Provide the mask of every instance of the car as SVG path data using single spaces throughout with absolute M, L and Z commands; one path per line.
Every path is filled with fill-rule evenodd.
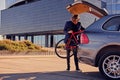
M 85 35 L 81 35 L 81 43 L 78 50 L 78 58 L 80 62 L 84 62 L 85 63 L 99 68 L 100 73 L 108 80 L 120 80 L 120 14 L 114 14 L 110 15 L 105 11 L 107 10 L 100 9 L 92 4 L 85 1 L 80 1 L 82 2 L 76 2 L 67 6 L 67 10 L 72 14 L 80 14 L 84 12 L 88 12 L 93 14 L 99 17 L 100 19 L 96 21 L 86 28 L 83 34 Z M 83 10 L 80 9 L 82 8 Z M 88 36 L 83 36 L 86 35 Z M 89 43 L 88 41 L 89 39 Z

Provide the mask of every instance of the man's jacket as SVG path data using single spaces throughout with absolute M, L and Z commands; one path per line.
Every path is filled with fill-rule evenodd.
M 73 30 L 71 31 L 76 32 L 80 30 L 84 30 L 84 28 L 82 27 L 80 22 L 79 22 L 76 24 L 75 24 L 71 21 L 67 21 L 64 28 L 65 37 L 65 41 L 63 42 L 67 43 L 68 37 L 69 39 L 71 34 L 69 33 L 67 32 L 71 30 Z M 72 42 L 71 45 L 74 45 Z

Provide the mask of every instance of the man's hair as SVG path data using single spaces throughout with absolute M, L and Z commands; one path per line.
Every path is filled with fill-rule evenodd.
M 77 15 L 73 15 L 72 18 L 74 19 L 78 19 L 80 17 Z

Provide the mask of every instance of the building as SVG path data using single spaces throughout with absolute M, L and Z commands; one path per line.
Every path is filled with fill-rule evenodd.
M 81 18 L 80 21 L 82 23 L 82 27 L 83 26 L 86 28 L 87 27 L 98 19 L 99 19 L 99 18 L 89 13 L 83 13 L 85 14 L 81 14 L 80 17 Z M 101 8 L 102 4 L 100 0 L 83 0 L 93 4 L 98 7 Z M 77 1 L 82 1 L 80 0 L 74 0 Z
M 102 4 L 103 3 L 105 8 L 108 10 L 109 14 L 120 14 L 120 0 L 102 0 Z
M 1 10 L 5 9 L 5 0 L 0 0 L 0 28 L 1 26 Z M 0 40 L 4 39 L 3 38 L 2 34 L 1 36 L 0 34 Z
M 64 26 L 66 20 L 70 20 L 69 19 L 71 15 L 71 14 L 67 12 L 66 8 L 67 4 L 73 3 L 75 1 L 73 0 L 11 0 L 13 2 L 11 5 L 10 0 L 7 0 L 6 0 L 6 4 L 8 4 L 8 6 L 6 5 L 7 8 L 4 10 L 3 9 L 1 14 L 2 18 L 0 31 L 0 34 L 5 36 L 6 38 L 14 40 L 20 40 L 27 39 L 37 44 L 38 44 L 50 47 L 54 45 L 56 41 L 58 36 L 62 38 L 63 31 L 62 30 Z
M 5 38 L 15 40 L 29 40 L 36 44 L 43 46 L 49 47 L 53 47 L 61 38 L 64 38 L 63 31 L 64 25 L 66 21 L 70 19 L 71 14 L 66 10 L 66 6 L 69 4 L 73 3 L 75 1 L 80 1 L 78 0 L 5 0 L 6 8 L 5 10 L 2 10 L 1 15 L 1 21 L 0 34 L 5 36 L 3 37 Z M 81 16 L 81 22 L 84 27 L 86 27 L 90 25 L 92 23 L 98 18 L 88 13 L 87 13 L 79 15 Z M 95 5 L 99 7 L 101 7 L 101 1 L 99 0 L 86 0 L 89 2 L 94 4 Z

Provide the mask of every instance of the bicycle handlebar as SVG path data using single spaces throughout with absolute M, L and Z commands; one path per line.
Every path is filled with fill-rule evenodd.
M 80 30 L 76 32 L 74 32 L 70 33 L 74 35 L 75 34 L 79 34 L 83 32 L 84 32 L 84 30 Z

